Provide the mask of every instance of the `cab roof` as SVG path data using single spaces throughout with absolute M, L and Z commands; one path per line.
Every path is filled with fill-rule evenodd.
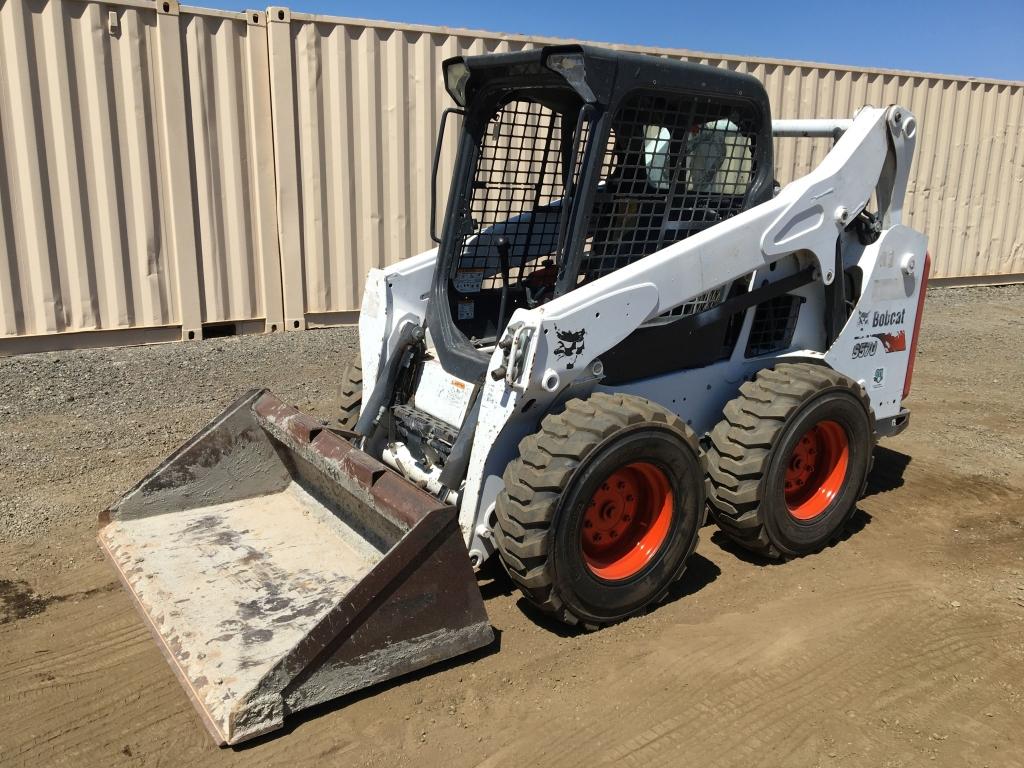
M 765 124 L 770 125 L 770 106 L 763 84 L 752 76 L 727 69 L 662 57 L 620 51 L 589 45 L 559 45 L 516 52 L 451 58 L 444 62 L 445 80 L 452 95 L 448 73 L 449 67 L 461 64 L 468 70 L 468 78 L 463 84 L 465 102 L 471 102 L 475 93 L 504 85 L 513 87 L 569 84 L 585 102 L 609 107 L 618 102 L 625 94 L 639 89 L 694 94 L 716 95 L 747 100 L 758 106 Z

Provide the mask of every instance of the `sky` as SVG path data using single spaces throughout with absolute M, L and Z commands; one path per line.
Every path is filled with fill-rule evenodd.
M 1024 0 L 864 0 L 843 3 L 801 0 L 666 0 L 573 2 L 569 0 L 485 0 L 445 2 L 416 2 L 412 0 L 277 0 L 294 11 L 616 43 L 681 48 L 708 52 L 1024 81 Z M 257 7 L 242 0 L 190 0 L 189 4 L 233 10 Z

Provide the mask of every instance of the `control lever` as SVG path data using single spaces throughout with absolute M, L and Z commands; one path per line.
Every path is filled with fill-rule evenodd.
M 509 270 L 510 272 L 509 260 L 510 242 L 506 237 L 500 236 L 496 243 L 502 280 L 496 337 L 500 337 L 504 329 L 506 316 L 509 282 Z

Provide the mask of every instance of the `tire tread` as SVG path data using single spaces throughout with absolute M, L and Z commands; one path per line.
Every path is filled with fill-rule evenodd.
M 869 398 L 861 385 L 826 366 L 807 363 L 784 363 L 760 371 L 754 379 L 741 385 L 739 395 L 723 408 L 723 420 L 711 431 L 705 452 L 706 490 L 710 514 L 720 529 L 739 545 L 768 558 L 781 559 L 786 555 L 770 538 L 760 511 L 763 477 L 767 471 L 772 452 L 790 418 L 809 401 L 827 390 L 845 390 L 858 399 L 867 413 L 871 413 Z M 864 492 L 863 484 L 858 493 L 858 499 Z M 841 526 L 834 535 L 841 533 Z
M 350 430 L 354 428 L 360 415 L 363 385 L 362 369 L 360 364 L 354 362 L 346 366 L 343 372 L 341 385 L 339 387 L 339 412 L 338 421 L 342 428 Z
M 575 470 L 589 454 L 609 438 L 624 428 L 645 423 L 667 426 L 680 433 L 693 451 L 699 457 L 699 445 L 695 434 L 678 416 L 640 397 L 598 392 L 586 399 L 569 400 L 562 413 L 545 415 L 538 432 L 520 441 L 520 455 L 504 470 L 504 487 L 497 497 L 495 539 L 503 563 L 510 576 L 530 602 L 541 611 L 567 624 L 592 629 L 600 626 L 575 615 L 562 601 L 553 586 L 553 577 L 548 556 L 554 518 L 562 492 Z M 673 582 L 680 578 L 698 539 L 696 535 L 677 572 L 651 604 L 662 602 Z

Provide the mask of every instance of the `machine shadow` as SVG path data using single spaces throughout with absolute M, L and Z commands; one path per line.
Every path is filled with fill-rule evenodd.
M 716 530 L 711 537 L 711 541 L 722 550 L 742 561 L 750 564 L 767 567 L 785 564 L 788 559 L 776 559 L 760 555 L 741 546 L 720 530 Z M 825 549 L 830 549 L 856 535 L 872 522 L 872 515 L 858 507 L 851 518 L 842 531 Z
M 501 596 L 507 597 L 516 592 L 516 588 L 500 562 L 500 556 L 495 552 L 483 565 L 476 574 L 477 582 L 482 596 L 485 602 Z
M 256 748 L 290 734 L 307 722 L 336 711 L 341 710 L 352 704 L 378 695 L 393 688 L 401 686 L 459 666 L 472 663 L 500 652 L 502 631 L 492 626 L 495 638 L 492 643 L 484 647 L 377 684 L 292 714 L 287 715 L 282 727 L 237 745 L 229 745 L 232 751 L 241 753 Z
M 888 492 L 904 486 L 903 476 L 912 459 L 909 455 L 879 445 L 874 452 L 874 464 L 868 479 L 867 487 L 864 494 L 864 498 Z
M 907 454 L 884 447 L 878 446 L 874 452 L 874 461 L 862 499 L 885 493 L 899 488 L 904 484 L 903 475 L 912 460 Z M 767 566 L 782 564 L 785 560 L 777 560 L 759 555 L 737 544 L 719 529 L 711 535 L 711 541 L 721 549 L 743 561 L 751 564 Z M 873 515 L 858 507 L 841 533 L 827 548 L 831 548 L 853 537 L 871 523 Z
M 722 573 L 718 566 L 699 554 L 695 553 L 690 556 L 686 570 L 682 578 L 671 587 L 665 599 L 658 605 L 648 609 L 645 613 L 653 613 L 665 605 L 697 592 L 715 580 Z M 527 618 L 543 629 L 564 638 L 588 634 L 588 630 L 564 624 L 541 612 L 524 598 L 518 598 L 517 606 Z

